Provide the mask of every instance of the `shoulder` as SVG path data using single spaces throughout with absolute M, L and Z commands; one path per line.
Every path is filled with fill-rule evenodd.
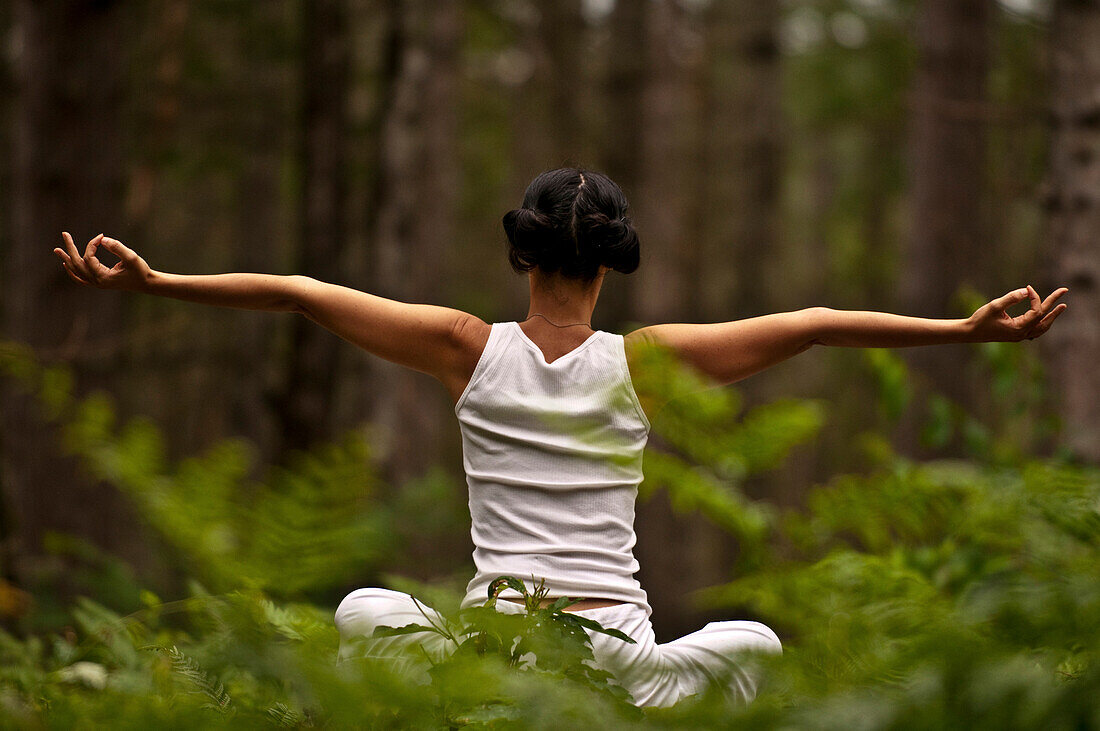
M 632 368 L 646 360 L 653 353 L 660 350 L 669 348 L 670 344 L 667 339 L 662 336 L 660 325 L 639 328 L 623 335 L 623 345 L 628 363 Z
M 446 355 L 442 355 L 437 365 L 438 377 L 450 393 L 453 400 L 457 402 L 467 386 L 486 346 L 492 326 L 474 315 L 455 310 L 448 323 L 446 338 L 448 346 Z
M 632 368 L 638 366 L 647 359 L 649 355 L 667 345 L 660 333 L 660 326 L 646 326 L 634 330 L 622 336 L 624 349 L 628 363 Z
M 461 353 L 468 356 L 472 355 L 475 361 L 480 355 L 486 345 L 493 326 L 474 315 L 463 312 L 458 312 L 451 323 L 450 338 L 453 347 Z

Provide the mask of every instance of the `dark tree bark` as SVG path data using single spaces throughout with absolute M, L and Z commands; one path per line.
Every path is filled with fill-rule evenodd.
M 582 15 L 580 0 L 561 0 L 557 2 L 539 4 L 542 18 L 537 39 L 538 71 L 535 78 L 546 104 L 542 108 L 546 136 L 552 141 L 552 157 L 557 164 L 568 163 L 586 164 L 586 141 L 583 108 L 586 62 L 584 47 L 586 28 Z
M 995 8 L 992 0 L 924 0 L 919 4 L 916 29 L 918 60 L 911 101 L 910 163 L 912 236 L 903 264 L 903 303 L 908 314 L 938 317 L 959 316 L 959 305 L 953 300 L 961 286 L 969 286 L 989 295 L 989 281 L 983 260 L 991 256 L 984 214 L 987 78 L 992 20 Z M 964 405 L 972 402 L 969 380 L 960 376 L 959 363 L 966 355 L 957 347 L 918 350 L 910 354 L 913 363 L 928 375 L 932 387 Z
M 1051 32 L 1052 74 L 1052 133 L 1049 175 L 1045 202 L 1049 215 L 1049 235 L 1053 253 L 1053 286 L 1069 286 L 1069 308 L 1043 340 L 1052 369 L 1051 383 L 1057 391 L 1064 420 L 1064 440 L 1081 458 L 1100 462 L 1100 368 L 1095 367 L 1100 360 L 1100 278 L 1100 88 L 1100 4 L 1094 0 L 1061 0 L 1055 2 Z
M 303 173 L 300 200 L 300 244 L 295 271 L 325 282 L 342 283 L 346 249 L 347 139 L 347 118 L 349 51 L 348 11 L 345 0 L 308 0 L 302 3 L 302 48 L 300 158 Z M 331 439 L 336 424 L 333 418 L 343 344 L 340 339 L 304 318 L 296 318 L 294 322 L 287 377 L 278 409 L 283 450 L 305 448 L 314 443 Z
M 602 149 L 605 173 L 620 185 L 632 207 L 631 215 L 637 217 L 641 184 L 641 156 L 642 145 L 643 91 L 646 85 L 647 69 L 645 34 L 648 3 L 634 2 L 617 2 L 608 21 L 609 33 L 606 102 L 602 105 L 606 112 Z M 638 319 L 631 302 L 633 275 L 627 279 L 611 273 L 605 280 L 593 325 L 600 329 L 619 331 Z M 641 237 L 643 249 L 649 246 L 649 238 L 642 232 Z
M 460 8 L 456 0 L 433 2 L 423 0 L 392 1 L 388 9 L 393 21 L 389 46 L 391 84 L 379 135 L 379 170 L 373 199 L 371 292 L 406 302 L 439 302 L 449 245 L 453 241 L 458 171 L 457 167 L 455 98 L 458 80 L 458 50 L 462 30 Z M 381 429 L 383 472 L 390 480 L 400 483 L 423 472 L 443 450 L 444 434 L 453 428 L 452 405 L 445 391 L 429 377 L 375 358 L 372 381 L 372 421 Z
M 513 152 L 519 185 L 525 185 L 537 174 L 545 170 L 565 165 L 585 164 L 585 132 L 582 113 L 583 87 L 585 83 L 584 44 L 586 30 L 579 0 L 540 4 L 536 12 L 521 15 L 516 22 L 517 49 L 530 65 L 530 77 L 519 81 L 512 97 Z
M 775 311 L 766 275 L 768 258 L 774 257 L 779 199 L 781 111 L 779 55 L 776 35 L 781 11 L 779 3 L 732 0 L 712 4 L 707 20 L 709 53 L 703 169 L 706 177 L 701 229 L 699 282 L 703 313 L 711 319 L 731 319 Z
M 911 101 L 911 162 L 913 239 L 906 270 L 909 305 L 940 317 L 951 310 L 952 299 L 961 284 L 984 285 L 979 259 L 986 253 L 981 205 L 984 187 L 986 123 L 987 77 L 993 4 L 990 0 L 924 0 L 919 7 L 916 30 L 919 56 Z
M 127 38 L 127 5 L 122 2 L 76 2 L 57 0 L 22 0 L 15 5 L 16 39 L 15 79 L 17 96 L 11 154 L 12 210 L 3 297 L 5 336 L 34 346 L 45 359 L 66 361 L 75 368 L 77 394 L 99 387 L 117 393 L 122 379 L 122 294 L 79 287 L 67 277 L 50 250 L 59 243 L 62 229 L 70 230 L 79 245 L 101 231 L 123 236 L 124 165 L 121 147 Z M 59 432 L 44 424 L 36 403 L 7 387 L 3 406 L 2 463 L 3 494 L 5 505 L 5 569 L 26 585 L 35 581 L 42 554 L 41 540 L 47 531 L 59 531 L 85 538 L 139 566 L 149 564 L 139 524 L 123 497 L 107 485 L 94 483 L 72 459 L 61 457 Z
M 640 186 L 636 198 L 635 222 L 643 233 L 642 263 L 632 282 L 633 313 L 640 322 L 681 321 L 693 318 L 698 310 L 697 284 L 694 279 L 698 254 L 693 203 L 698 200 L 697 173 L 695 169 L 699 106 L 698 75 L 693 73 L 691 49 L 686 41 L 694 30 L 687 10 L 670 0 L 649 3 L 646 11 L 645 48 L 649 80 L 642 92 Z

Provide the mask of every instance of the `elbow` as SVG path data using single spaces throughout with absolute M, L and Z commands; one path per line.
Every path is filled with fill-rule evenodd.
M 279 309 L 303 315 L 309 318 L 310 314 L 309 304 L 310 300 L 310 292 L 317 281 L 306 275 L 289 275 L 286 279 L 287 284 L 284 296 L 279 303 Z
M 835 314 L 831 308 L 818 306 L 805 309 L 800 312 L 802 321 L 801 346 L 799 352 L 805 351 L 815 345 L 829 345 L 830 325 Z

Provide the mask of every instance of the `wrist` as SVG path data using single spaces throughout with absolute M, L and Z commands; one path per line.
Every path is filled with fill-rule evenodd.
M 959 342 L 969 343 L 976 342 L 982 342 L 985 340 L 979 335 L 976 318 L 972 317 L 953 321 L 953 330 L 957 335 Z
M 133 290 L 134 291 L 143 293 L 154 294 L 160 289 L 162 289 L 169 275 L 165 273 L 150 269 L 143 277 L 139 279 Z

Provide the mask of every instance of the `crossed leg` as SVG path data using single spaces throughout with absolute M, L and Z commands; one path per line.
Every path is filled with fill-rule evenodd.
M 746 704 L 756 696 L 759 678 L 750 653 L 781 653 L 781 643 L 773 631 L 761 623 L 750 621 L 711 622 L 696 632 L 663 644 L 656 643 L 651 623 L 645 609 L 631 603 L 578 611 L 606 627 L 618 628 L 636 641 L 633 645 L 603 634 L 590 633 L 596 663 L 607 670 L 630 692 L 638 706 L 669 706 L 717 682 L 733 701 Z M 363 588 L 350 593 L 339 605 L 334 619 L 341 636 L 340 657 L 362 656 L 398 658 L 405 668 L 427 671 L 428 661 L 439 662 L 455 649 L 452 642 L 430 631 L 375 639 L 372 635 L 376 626 L 398 627 L 442 621 L 437 612 L 404 593 L 380 588 Z M 521 606 L 504 602 L 497 608 L 509 612 L 522 612 Z M 422 649 L 420 656 L 408 652 L 419 644 Z

